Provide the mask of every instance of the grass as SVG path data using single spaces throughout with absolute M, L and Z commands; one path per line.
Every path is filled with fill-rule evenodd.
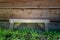
M 51 40 L 57 40 L 57 38 L 60 38 L 60 33 L 55 31 L 51 31 L 47 32 L 39 33 L 36 31 L 26 28 L 25 29 L 15 30 L 16 31 L 12 30 L 0 29 L 0 40 L 38 40 L 42 39 Z

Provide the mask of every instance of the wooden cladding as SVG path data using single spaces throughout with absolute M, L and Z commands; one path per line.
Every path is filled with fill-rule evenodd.
M 55 20 L 59 21 L 58 20 L 60 21 L 60 9 L 0 9 L 0 20 L 3 20 L 1 19 L 6 20 L 7 20 L 11 18 L 16 18 L 14 19 L 18 18 L 19 19 L 23 18 L 26 19 L 24 18 L 33 19 L 46 19 Z
M 60 0 L 0 0 L 0 8 L 60 8 Z

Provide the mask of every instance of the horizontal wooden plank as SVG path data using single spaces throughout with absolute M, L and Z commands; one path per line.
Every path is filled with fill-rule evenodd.
M 0 8 L 60 8 L 60 0 L 0 0 Z
M 12 18 L 15 19 L 19 18 L 17 19 L 24 19 L 22 18 L 27 19 L 48 19 L 54 21 L 60 21 L 60 9 L 0 9 L 0 20 L 8 20 Z

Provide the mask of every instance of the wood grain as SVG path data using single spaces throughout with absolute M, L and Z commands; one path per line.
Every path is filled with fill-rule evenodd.
M 12 18 L 15 19 L 24 19 L 22 18 L 27 19 L 47 19 L 55 21 L 60 21 L 60 9 L 0 9 L 0 20 L 8 20 Z
M 0 0 L 0 8 L 60 8 L 60 0 Z

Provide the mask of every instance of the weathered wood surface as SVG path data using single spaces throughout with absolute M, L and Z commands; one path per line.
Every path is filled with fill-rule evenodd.
M 26 19 L 24 18 L 28 19 L 30 18 L 31 19 L 49 19 L 53 21 L 60 21 L 60 9 L 0 9 L 0 20 L 7 20 L 11 18 L 18 18 L 19 19 L 23 18 Z
M 60 8 L 60 0 L 0 0 L 0 8 Z

